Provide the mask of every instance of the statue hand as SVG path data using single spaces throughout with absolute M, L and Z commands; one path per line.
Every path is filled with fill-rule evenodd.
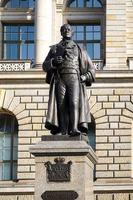
M 58 56 L 54 58 L 53 61 L 53 65 L 57 65 L 62 63 L 63 61 L 63 57 L 62 56 Z
M 80 77 L 81 83 L 85 82 L 86 80 L 86 76 L 85 75 L 81 75 Z

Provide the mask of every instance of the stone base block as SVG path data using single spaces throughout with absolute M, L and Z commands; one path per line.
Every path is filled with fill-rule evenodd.
M 30 151 L 34 156 L 35 154 L 36 167 L 35 190 L 35 200 L 43 200 L 41 199 L 48 200 L 75 200 L 73 199 L 82 200 L 94 200 L 93 189 L 93 169 L 96 162 L 97 158 L 91 147 L 87 143 L 83 138 L 75 138 L 75 140 L 67 136 L 43 136 L 42 141 L 31 148 Z

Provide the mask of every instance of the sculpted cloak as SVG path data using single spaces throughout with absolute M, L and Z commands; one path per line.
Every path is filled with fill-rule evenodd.
M 88 131 L 88 125 L 91 121 L 89 105 L 86 92 L 86 86 L 91 86 L 91 85 L 95 80 L 95 69 L 89 56 L 88 56 L 86 51 L 82 49 L 78 44 L 79 58 L 79 72 L 80 70 L 79 78 L 79 82 L 80 80 L 80 76 L 85 74 L 86 78 L 85 82 L 80 82 L 80 88 L 79 105 L 79 114 L 78 129 L 83 133 L 87 133 Z M 55 94 L 55 89 L 56 79 L 58 79 L 58 75 L 57 72 L 58 71 L 53 68 L 52 60 L 56 53 L 58 48 L 58 45 L 59 47 L 61 42 L 57 44 L 52 46 L 43 64 L 43 70 L 47 73 L 46 76 L 46 83 L 50 84 L 49 99 L 48 106 L 48 110 L 46 120 L 45 127 L 51 131 L 51 134 L 56 134 L 60 132 L 59 127 L 58 115 L 56 95 Z

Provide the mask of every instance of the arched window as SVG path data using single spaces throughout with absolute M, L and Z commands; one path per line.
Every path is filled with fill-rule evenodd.
M 68 2 L 67 7 L 74 8 L 82 8 L 86 7 L 93 8 L 98 8 L 102 7 L 102 4 L 100 0 L 71 0 L 69 1 Z
M 18 124 L 16 119 L 13 115 L 5 113 L 0 113 L 0 180 L 16 180 L 17 176 L 17 150 L 17 140 Z
M 35 6 L 35 0 L 11 0 L 7 1 L 7 3 L 5 5 L 5 7 L 10 8 L 34 8 Z
M 94 151 L 96 148 L 96 134 L 95 133 L 96 129 L 95 124 L 95 120 L 93 116 L 91 114 L 91 123 L 89 123 L 88 130 L 88 143 L 92 148 Z

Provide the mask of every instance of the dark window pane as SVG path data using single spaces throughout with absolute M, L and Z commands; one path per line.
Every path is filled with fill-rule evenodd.
M 10 36 L 11 36 L 11 40 L 19 40 L 19 34 L 17 33 L 11 33 Z
M 31 40 L 33 41 L 34 39 L 34 34 L 32 33 L 28 33 L 28 40 L 32 41 Z
M 86 28 L 87 33 L 88 31 L 90 31 L 88 32 L 93 31 L 93 26 L 91 25 L 87 25 Z
M 84 1 L 82 0 L 78 0 L 78 7 L 84 7 Z
M 72 29 L 75 33 L 76 31 L 76 26 L 72 26 Z
M 71 7 L 76 7 L 76 1 L 72 1 L 69 5 Z
M 94 40 L 100 40 L 101 38 L 101 36 L 99 32 L 95 32 L 94 35 Z
M 13 164 L 13 179 L 16 180 L 17 178 L 17 163 L 15 161 Z
M 77 33 L 77 40 L 83 40 L 84 38 L 84 34 L 82 33 Z
M 93 40 L 94 39 L 93 36 L 93 32 L 89 32 L 87 33 L 86 34 L 86 40 Z
M 86 3 L 86 7 L 92 7 L 93 3 L 92 5 L 92 0 L 87 0 Z
M 7 26 L 9 25 L 5 26 L 4 27 L 4 32 L 11 32 L 11 26 Z
M 18 59 L 18 45 L 16 44 L 12 44 L 8 45 L 10 46 L 10 59 Z
M 28 30 L 28 32 L 34 32 L 34 26 L 27 26 Z
M 24 41 L 27 40 L 28 40 L 28 36 L 27 33 L 21 33 L 20 36 L 20 40 Z
M 17 147 L 14 147 L 13 150 L 13 160 L 17 160 Z
M 83 32 L 84 30 L 84 26 L 79 25 L 78 27 L 77 25 L 77 32 Z
M 3 163 L 3 168 L 2 166 L 3 170 L 3 180 L 10 180 L 11 169 L 10 164 L 11 163 Z
M 20 46 L 20 50 L 21 56 L 20 54 L 21 59 L 26 59 L 27 57 L 27 44 L 23 44 Z
M 29 0 L 29 8 L 36 6 L 35 5 L 35 1 L 33 0 Z
M 26 26 L 20 26 L 20 32 L 23 33 L 24 33 L 28 31 L 28 27 Z
M 97 0 L 94 0 L 94 5 L 92 6 L 97 7 L 102 7 L 101 3 Z
M 94 59 L 100 59 L 100 45 L 101 44 L 98 43 L 94 44 Z
M 5 118 L 0 116 L 0 132 L 4 132 L 5 130 Z
M 11 180 L 16 178 L 17 169 L 16 168 L 17 158 L 18 144 L 17 139 L 17 135 L 16 133 L 18 124 L 15 117 L 7 114 L 0 114 L 0 126 L 1 128 L 3 124 L 5 128 L 1 129 L 5 131 L 1 132 L 0 133 L 0 162 L 1 160 L 0 167 L 0 180 Z M 12 130 L 16 131 L 13 133 L 13 132 L 8 133 L 4 130 L 8 130 L 9 128 L 7 127 L 10 127 L 10 131 Z M 3 121 L 1 120 L 2 118 L 3 120 Z M 4 124 L 3 122 L 4 120 Z M 15 129 L 16 127 L 16 130 Z
M 93 44 L 91 43 L 89 44 L 87 44 L 87 51 L 91 59 L 93 59 L 94 56 L 93 51 L 94 47 L 93 49 Z
M 17 47 L 18 49 L 17 44 L 5 44 L 4 47 L 5 53 L 4 51 L 5 57 L 3 58 L 10 59 L 17 59 Z
M 19 0 L 11 0 L 11 7 L 18 8 L 19 8 Z
M 101 0 L 72 0 L 74 1 L 70 0 L 68 4 L 68 7 L 82 7 L 80 8 L 86 7 L 90 7 L 91 8 L 96 7 L 97 8 L 102 7 L 102 5 L 100 1 Z
M 11 149 L 9 148 L 4 148 L 3 151 L 3 161 L 11 160 L 10 159 L 10 153 Z
M 98 25 L 97 25 L 95 26 L 94 27 L 94 31 L 100 31 L 101 29 L 102 28 Z
M 14 33 L 12 32 L 17 32 L 18 34 L 19 30 L 19 27 L 17 26 L 10 26 L 11 32 Z
M 34 45 L 32 44 L 28 44 L 28 59 L 34 59 Z
M 34 1 L 35 2 L 34 0 L 9 0 L 6 5 L 6 7 L 11 8 L 31 8 L 32 6 L 32 9 L 35 5 Z
M 26 0 L 21 0 L 20 3 L 20 7 L 23 8 L 28 8 L 29 6 L 28 5 L 28 1 Z
M 12 130 L 13 121 L 12 121 L 10 116 L 9 116 L 7 117 L 6 118 L 6 125 L 5 132 L 8 132 L 6 133 L 11 132 L 15 130 Z

